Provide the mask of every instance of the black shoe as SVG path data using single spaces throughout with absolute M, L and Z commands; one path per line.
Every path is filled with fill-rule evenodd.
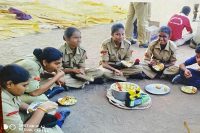
M 138 74 L 129 76 L 131 77 L 129 78 L 136 79 L 141 79 L 141 80 L 145 78 L 143 74 L 141 73 Z
M 136 41 L 132 40 L 130 41 L 131 43 L 131 45 L 136 44 Z
M 142 77 L 143 75 L 144 79 L 151 79 L 151 78 L 147 76 L 143 71 L 142 73 Z
M 180 74 L 176 75 L 172 80 L 173 85 L 174 84 L 178 84 L 183 82 L 183 79 L 182 79 Z
M 104 78 L 97 78 L 92 82 L 90 83 L 93 84 L 102 84 L 106 82 L 106 79 Z
M 65 85 L 61 86 L 66 90 L 64 91 L 69 91 L 70 89 L 71 88 Z
M 142 48 L 148 48 L 148 44 L 140 44 L 139 47 Z
M 186 40 L 185 45 L 189 45 L 191 41 L 191 39 L 187 41 Z

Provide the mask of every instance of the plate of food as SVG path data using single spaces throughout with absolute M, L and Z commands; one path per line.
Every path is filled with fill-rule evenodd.
M 58 102 L 59 105 L 66 106 L 72 105 L 76 104 L 77 100 L 75 97 L 71 96 L 64 96 L 63 98 L 59 98 L 57 102 Z
M 131 67 L 135 64 L 134 63 L 133 61 L 128 61 L 122 60 L 121 62 L 124 66 L 129 67 Z
M 156 72 L 162 72 L 164 69 L 164 64 L 162 63 L 158 63 L 158 64 L 151 66 L 150 64 L 151 69 Z
M 163 84 L 150 84 L 146 86 L 145 85 L 145 90 L 150 93 L 153 94 L 159 95 L 163 95 L 169 93 L 170 92 L 170 88 L 167 86 Z
M 189 94 L 193 94 L 197 93 L 197 88 L 193 86 L 182 86 L 181 89 L 182 92 Z

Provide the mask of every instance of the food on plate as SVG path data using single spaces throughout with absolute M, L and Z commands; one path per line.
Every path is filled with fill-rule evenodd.
M 133 61 L 126 61 L 125 60 L 121 61 L 122 64 L 127 67 L 131 67 L 134 63 Z
M 197 92 L 197 88 L 192 86 L 183 86 L 182 85 L 181 90 L 186 93 L 193 94 Z
M 74 105 L 77 101 L 77 99 L 75 97 L 71 96 L 66 96 L 62 98 L 60 98 L 58 99 L 58 103 L 61 105 Z
M 162 71 L 164 68 L 164 64 L 163 63 L 159 63 L 159 64 L 152 66 L 153 69 L 157 71 Z
M 161 89 L 161 86 L 160 85 L 156 85 L 155 88 L 160 89 Z

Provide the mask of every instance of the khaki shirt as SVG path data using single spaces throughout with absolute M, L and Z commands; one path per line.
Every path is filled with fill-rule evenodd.
M 23 122 L 19 114 L 19 110 L 21 102 L 18 97 L 14 96 L 7 91 L 8 90 L 2 89 L 2 100 L 3 116 L 3 123 L 8 125 L 8 127 L 5 131 L 9 133 L 21 133 L 25 132 L 23 130 Z
M 4 131 L 7 133 L 24 133 L 24 127 L 29 126 L 23 124 L 23 121 L 21 117 L 22 113 L 19 114 L 19 110 L 21 102 L 19 98 L 20 97 L 14 96 L 7 91 L 8 90 L 2 89 L 2 94 L 1 92 L 2 97 L 2 101 L 3 115 L 3 123 L 7 125 L 9 127 Z M 52 128 L 38 128 L 34 129 L 34 133 L 63 133 L 63 131 L 59 128 L 61 127 L 56 126 Z M 29 116 L 27 117 L 28 114 L 25 114 L 28 119 Z M 31 126 L 35 126 L 33 125 L 28 125 Z
M 68 44 L 65 43 L 65 44 L 60 47 L 59 49 L 63 54 L 63 67 L 66 68 L 78 68 L 85 67 L 85 60 L 87 59 L 86 52 L 85 50 L 80 47 L 77 47 L 74 55 L 73 52 L 70 48 Z
M 13 63 L 17 63 L 16 64 L 21 66 L 27 70 L 30 74 L 29 84 L 26 90 L 24 91 L 28 93 L 36 90 L 40 87 L 40 83 L 41 77 L 40 79 L 40 74 L 44 71 L 42 66 L 38 60 L 33 57 L 27 57 L 29 58 L 19 60 Z
M 177 55 L 176 52 L 177 47 L 175 45 L 172 41 L 168 41 L 168 42 L 164 50 L 161 50 L 159 41 L 155 41 L 151 43 L 148 48 L 145 54 L 145 56 L 144 60 L 148 62 L 152 60 L 151 59 L 159 61 L 163 63 L 171 63 L 177 60 L 176 55 Z
M 101 49 L 101 61 L 112 62 L 117 62 L 123 60 L 127 60 L 128 62 L 131 58 L 132 56 L 132 50 L 130 49 L 130 45 L 131 45 L 129 41 L 125 40 L 122 41 L 120 49 L 119 48 L 118 50 L 116 45 L 110 37 L 109 39 L 108 39 L 104 41 L 103 42 Z

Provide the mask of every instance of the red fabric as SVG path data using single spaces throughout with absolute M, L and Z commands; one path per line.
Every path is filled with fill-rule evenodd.
M 57 120 L 61 119 L 62 116 L 61 115 L 59 112 L 55 112 L 57 113 L 53 116 L 55 116 Z
M 9 113 L 5 116 L 9 116 L 19 113 L 19 111 L 14 111 Z
M 168 23 L 168 26 L 171 28 L 172 32 L 170 40 L 174 41 L 182 38 L 182 32 L 185 27 L 188 32 L 192 32 L 192 30 L 190 22 L 187 16 L 181 13 L 180 14 L 176 14 L 171 17 Z
M 136 58 L 138 59 L 135 59 L 134 65 L 139 65 L 140 61 L 140 59 Z

